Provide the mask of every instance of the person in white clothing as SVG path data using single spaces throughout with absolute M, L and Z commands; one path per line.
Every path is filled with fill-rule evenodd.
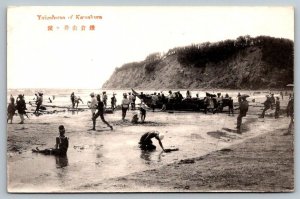
M 123 95 L 122 105 L 121 103 L 122 111 L 122 119 L 124 122 L 126 115 L 126 113 L 129 107 L 130 102 L 128 98 L 127 99 L 127 95 L 125 92 Z
M 93 91 L 90 95 L 91 97 L 91 101 L 88 101 L 87 104 L 89 108 L 90 108 L 92 113 L 92 117 L 94 117 L 97 106 L 97 100 L 96 100 L 94 92 Z

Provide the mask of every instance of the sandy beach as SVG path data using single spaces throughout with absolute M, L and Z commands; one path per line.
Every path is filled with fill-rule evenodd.
M 274 119 L 274 110 L 269 110 L 263 119 L 257 117 L 261 112 L 261 105 L 259 101 L 250 104 L 248 115 L 243 119 L 242 134 L 236 134 L 236 119 L 238 110 L 233 117 L 223 113 L 216 114 L 197 112 L 147 112 L 146 123 L 142 124 L 131 124 L 130 120 L 135 111 L 129 111 L 125 121 L 121 121 L 121 110 L 105 116 L 106 120 L 114 126 L 113 132 L 99 119 L 97 120 L 96 131 L 92 131 L 91 111 L 67 112 L 42 115 L 38 117 L 33 115 L 22 124 L 18 124 L 19 117 L 15 117 L 14 124 L 7 124 L 7 153 L 8 191 L 13 192 L 144 192 L 192 192 L 239 191 L 276 192 L 285 191 L 289 192 L 294 190 L 294 140 L 293 135 L 282 136 L 287 131 L 290 120 L 283 111 L 279 119 Z M 63 158 L 32 153 L 31 150 L 37 147 L 41 149 L 54 146 L 59 124 L 64 124 L 70 144 L 67 157 Z M 142 152 L 138 147 L 138 140 L 144 132 L 156 130 L 166 135 L 163 141 L 164 148 L 179 148 L 179 152 L 163 153 L 156 140 L 157 151 L 152 152 Z M 282 109 L 286 109 L 287 97 L 282 103 Z

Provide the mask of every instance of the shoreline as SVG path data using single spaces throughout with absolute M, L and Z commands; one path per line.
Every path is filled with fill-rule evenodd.
M 268 132 L 262 135 L 247 139 L 242 142 L 223 149 L 217 150 L 202 156 L 180 160 L 180 161 L 165 165 L 159 168 L 133 173 L 129 175 L 105 180 L 89 186 L 96 188 L 101 185 L 104 192 L 135 192 L 139 191 L 148 192 L 294 192 L 294 133 L 290 135 L 283 135 L 284 131 L 278 130 L 274 132 Z

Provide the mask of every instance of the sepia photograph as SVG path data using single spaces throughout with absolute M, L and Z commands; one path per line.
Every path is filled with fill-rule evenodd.
M 7 124 L 6 134 L 7 188 L 8 193 L 92 193 L 207 192 L 295 192 L 294 150 L 294 8 L 290 6 L 9 6 L 7 10 Z

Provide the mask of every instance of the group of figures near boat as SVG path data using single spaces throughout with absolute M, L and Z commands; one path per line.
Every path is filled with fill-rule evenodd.
M 214 114 L 222 112 L 224 107 L 228 107 L 228 115 L 234 115 L 234 110 L 240 110 L 237 119 L 237 133 L 241 135 L 242 118 L 246 116 L 249 109 L 249 104 L 247 100 L 249 95 L 238 93 L 237 97 L 238 99 L 238 108 L 234 109 L 233 99 L 226 93 L 224 97 L 221 93 L 217 93 L 217 95 L 206 92 L 206 96 L 200 99 L 197 93 L 193 98 L 189 89 L 186 93 L 185 99 L 180 92 L 172 92 L 170 89 L 168 96 L 165 96 L 163 92 L 150 94 L 139 93 L 132 89 L 132 93 L 123 93 L 123 98 L 121 102 L 122 120 L 125 121 L 126 114 L 129 109 L 134 110 L 139 109 L 140 113 L 141 123 L 145 121 L 147 110 L 158 111 L 167 111 L 171 113 L 174 111 L 203 111 L 205 114 L 210 113 Z M 108 106 L 108 98 L 105 90 L 101 95 L 92 93 L 90 94 L 91 100 L 87 102 L 87 106 L 91 111 L 92 115 L 93 127 L 91 130 L 96 130 L 96 121 L 98 117 L 113 131 L 113 126 L 111 125 L 105 120 L 104 115 L 107 112 L 113 113 L 117 107 L 117 100 L 114 92 L 111 98 L 111 107 Z M 15 104 L 15 100 L 13 96 L 10 97 L 10 102 L 7 109 L 8 114 L 7 123 L 10 119 L 12 124 L 16 109 L 21 120 L 20 124 L 23 124 L 25 119 L 24 116 L 28 116 L 26 111 L 27 109 L 24 95 L 19 94 Z M 64 137 L 65 130 L 63 125 L 59 125 L 60 136 L 56 138 L 56 148 L 43 150 L 35 149 L 32 151 L 47 154 L 52 154 L 57 155 L 66 153 L 68 146 L 68 138 Z M 275 100 L 274 93 L 270 95 L 266 95 L 266 99 L 263 104 L 264 108 L 259 118 L 263 118 L 268 109 L 275 109 L 275 119 L 279 118 L 280 106 L 280 98 L 277 96 Z M 159 132 L 146 132 L 141 138 L 139 142 L 141 149 L 155 149 L 155 147 L 152 143 L 151 139 L 156 137 L 161 147 L 165 151 L 161 141 L 163 137 Z M 286 111 L 287 116 L 291 118 L 288 130 L 285 134 L 290 134 L 294 123 L 294 98 L 292 94 L 289 96 L 289 100 Z M 43 93 L 40 92 L 36 94 L 35 104 L 36 108 L 34 114 L 38 115 L 40 109 L 42 109 L 43 97 Z M 74 91 L 70 96 L 72 109 L 78 108 L 78 103 L 83 102 L 81 98 L 75 96 Z M 133 123 L 138 123 L 138 115 L 134 114 L 131 121 Z M 136 107 L 136 97 L 140 99 L 140 104 Z M 283 100 L 283 94 L 281 91 L 280 94 Z M 52 103 L 51 99 L 49 97 L 50 103 Z M 55 98 L 53 95 L 53 101 Z

